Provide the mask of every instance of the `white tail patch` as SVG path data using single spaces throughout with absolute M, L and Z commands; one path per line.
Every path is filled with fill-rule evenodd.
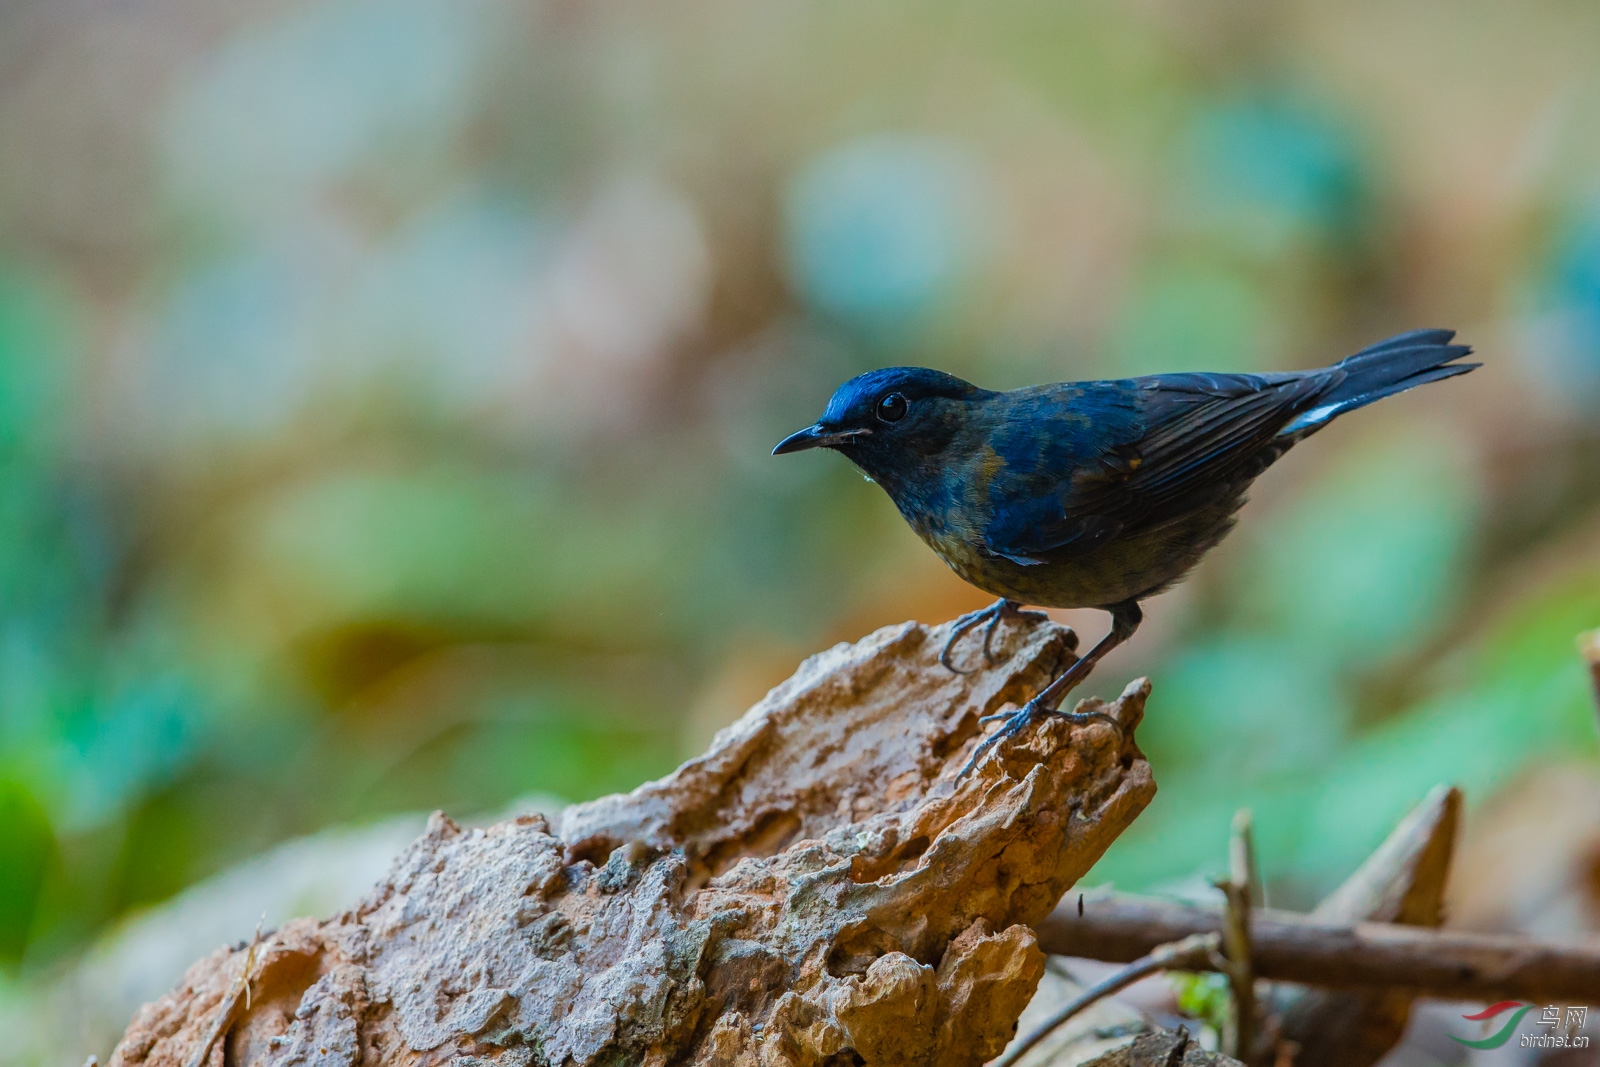
M 1280 430 L 1278 436 L 1286 436 L 1323 424 L 1349 405 L 1349 400 L 1325 405 L 1303 412 Z

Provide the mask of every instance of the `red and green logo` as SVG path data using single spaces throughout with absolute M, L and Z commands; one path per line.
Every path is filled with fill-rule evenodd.
M 1492 1005 L 1479 1012 L 1461 1016 L 1467 1021 L 1485 1021 L 1496 1017 L 1505 1012 L 1516 1009 L 1511 1016 L 1497 1032 L 1480 1040 L 1469 1040 L 1449 1035 L 1451 1039 L 1467 1047 L 1477 1049 L 1492 1049 L 1501 1047 L 1507 1043 L 1525 1014 L 1533 1007 L 1518 1001 L 1507 1000 Z

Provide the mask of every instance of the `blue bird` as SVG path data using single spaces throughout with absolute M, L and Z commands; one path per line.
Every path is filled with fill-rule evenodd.
M 1097 716 L 1059 711 L 1062 700 L 1109 651 L 1132 636 L 1142 619 L 1141 602 L 1180 581 L 1231 529 L 1249 484 L 1288 449 L 1345 412 L 1417 386 L 1468 372 L 1481 364 L 1455 362 L 1471 352 L 1448 330 L 1419 330 L 1392 337 L 1328 367 L 1306 372 L 1263 374 L 1175 373 L 1118 380 L 1051 384 L 995 393 L 931 368 L 894 367 L 864 373 L 838 387 L 817 422 L 778 443 L 774 456 L 822 446 L 842 453 L 885 490 L 914 531 L 964 580 L 1000 598 L 992 606 L 959 618 L 939 659 L 952 671 L 951 650 L 962 635 L 983 622 L 985 659 L 996 624 L 1025 605 L 1099 608 L 1111 614 L 1110 632 L 980 744 L 961 773 L 965 775 L 991 747 L 1047 712 L 1081 723 Z

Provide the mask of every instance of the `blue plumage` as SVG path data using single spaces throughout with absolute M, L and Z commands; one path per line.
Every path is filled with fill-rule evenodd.
M 1102 608 L 1112 613 L 1112 632 L 982 745 L 972 759 L 1043 711 L 1053 709 L 1107 651 L 1131 635 L 1141 618 L 1138 602 L 1179 581 L 1230 529 L 1250 482 L 1293 445 L 1347 411 L 1425 383 L 1468 372 L 1479 364 L 1456 362 L 1471 351 L 1448 330 L 1418 330 L 1385 340 L 1331 366 L 1308 372 L 1268 374 L 1169 374 L 1119 380 L 1044 385 L 1006 392 L 988 391 L 934 369 L 899 367 L 867 372 L 838 387 L 818 422 L 780 442 L 773 454 L 826 446 L 844 454 L 885 489 L 913 529 L 964 579 L 1002 599 L 958 622 L 942 659 L 965 630 L 987 620 L 984 650 L 997 620 L 1024 605 Z

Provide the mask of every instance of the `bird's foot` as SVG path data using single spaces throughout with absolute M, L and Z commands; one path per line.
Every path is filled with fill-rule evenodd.
M 965 670 L 955 666 L 950 657 L 956 642 L 969 631 L 981 623 L 985 623 L 982 652 L 986 664 L 993 665 L 992 641 L 995 630 L 1002 619 L 1008 615 L 1035 621 L 1043 621 L 1049 618 L 1045 613 L 1025 609 L 1017 602 L 1001 598 L 988 607 L 964 614 L 955 621 L 948 639 L 939 656 L 940 664 L 957 674 L 970 674 L 975 668 Z
M 1060 717 L 1073 724 L 1081 725 L 1097 721 L 1105 722 L 1121 729 L 1120 725 L 1115 718 L 1108 714 L 1100 712 L 1067 712 L 1048 708 L 1049 713 Z M 1017 718 L 1027 706 L 1013 712 L 1004 712 L 980 717 L 978 721 L 980 724 Z M 1042 714 L 1036 711 L 1036 715 Z
M 1049 715 L 1058 716 L 1073 724 L 1084 725 L 1097 721 L 1108 723 L 1121 732 L 1121 724 L 1111 715 L 1101 712 L 1066 712 L 1048 707 L 1042 693 L 1014 711 L 984 716 L 978 720 L 981 725 L 1001 720 L 1005 724 L 977 746 L 966 764 L 956 777 L 957 782 L 965 777 L 992 748 L 1025 729 L 1035 721 Z

